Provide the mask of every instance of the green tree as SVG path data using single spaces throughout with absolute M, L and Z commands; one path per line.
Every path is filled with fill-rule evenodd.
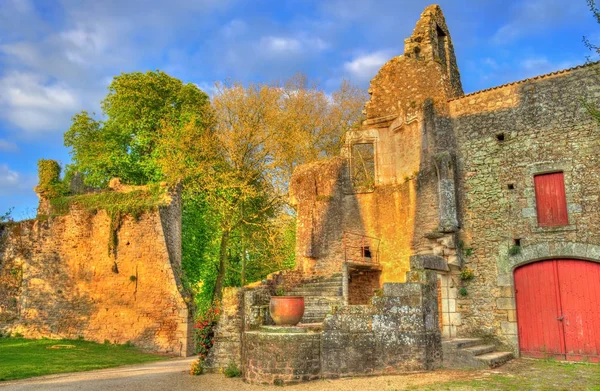
M 210 126 L 210 103 L 207 95 L 191 83 L 185 84 L 161 71 L 143 73 L 139 72 L 122 74 L 115 77 L 109 87 L 109 92 L 101 104 L 104 120 L 93 119 L 86 111 L 76 114 L 73 118 L 71 126 L 64 136 L 64 144 L 71 149 L 72 164 L 66 169 L 83 173 L 87 184 L 100 187 L 105 186 L 112 177 L 119 177 L 124 183 L 142 184 L 164 180 L 163 170 L 158 163 L 158 150 L 157 145 L 160 129 L 166 126 L 179 127 L 191 122 L 197 123 L 195 129 L 202 133 Z
M 582 103 L 589 113 L 598 123 L 600 126 L 600 110 L 596 104 L 581 98 Z M 600 23 L 600 11 L 597 6 L 595 0 L 586 0 L 591 12 L 599 25 Z M 600 55 L 600 46 L 596 45 L 597 44 L 591 42 L 588 38 L 584 36 L 583 39 L 584 44 L 590 51 L 596 55 Z M 589 55 L 586 62 L 592 63 L 592 59 Z

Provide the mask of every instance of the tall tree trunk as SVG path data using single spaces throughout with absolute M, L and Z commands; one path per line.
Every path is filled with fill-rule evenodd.
M 246 256 L 247 258 L 245 243 L 243 232 L 241 236 L 242 249 L 241 270 L 241 285 L 242 287 L 246 285 Z
M 222 298 L 223 284 L 224 279 L 226 270 L 227 260 L 227 253 L 230 234 L 229 230 L 223 230 L 221 237 L 220 247 L 219 254 L 219 265 L 218 272 L 216 280 L 215 287 L 213 294 L 213 302 L 220 302 Z

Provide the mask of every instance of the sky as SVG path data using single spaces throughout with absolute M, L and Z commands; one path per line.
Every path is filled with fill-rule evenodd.
M 0 216 L 12 206 L 15 219 L 34 218 L 37 198 L 33 190 L 37 182 L 36 164 L 39 158 L 53 159 L 69 164 L 69 150 L 63 146 L 63 133 L 69 128 L 71 116 L 83 110 L 100 114 L 100 105 L 113 76 L 126 72 L 160 69 L 186 82 L 193 82 L 210 95 L 216 81 L 269 82 L 291 76 L 299 72 L 305 73 L 327 91 L 334 91 L 344 78 L 367 89 L 370 80 L 387 60 L 403 53 L 403 40 L 410 36 L 421 13 L 430 1 L 412 0 L 11 0 L 0 0 Z M 600 28 L 583 0 L 439 0 L 453 41 L 465 93 L 471 92 L 582 64 L 590 53 L 582 42 L 583 35 L 600 45 Z

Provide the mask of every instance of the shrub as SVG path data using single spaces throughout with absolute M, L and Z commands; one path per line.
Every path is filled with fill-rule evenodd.
M 219 305 L 215 304 L 208 309 L 205 313 L 197 318 L 194 326 L 196 347 L 196 351 L 201 359 L 204 360 L 207 356 L 214 343 L 214 328 L 218 321 L 220 311 L 219 310 Z
M 197 376 L 203 374 L 204 369 L 203 368 L 203 361 L 200 357 L 199 359 L 193 362 L 190 369 L 190 374 L 193 375 Z
M 60 179 L 61 168 L 57 161 L 42 159 L 38 161 L 38 168 L 39 184 L 36 190 L 45 197 L 52 199 L 65 195 L 69 192 L 66 187 Z
M 468 293 L 467 289 L 463 287 L 464 288 L 460 288 L 458 292 L 461 296 L 467 296 L 468 294 Z
M 225 376 L 229 378 L 242 376 L 241 375 L 241 371 L 235 363 L 231 362 L 230 361 L 228 365 L 225 369 L 224 372 L 223 372 Z

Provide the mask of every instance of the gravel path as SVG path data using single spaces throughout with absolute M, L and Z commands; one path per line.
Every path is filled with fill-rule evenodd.
M 230 379 L 218 374 L 208 374 L 200 376 L 191 376 L 187 372 L 195 357 L 181 359 L 176 359 L 154 363 L 121 367 L 87 372 L 52 375 L 16 381 L 2 382 L 0 386 L 0 391 L 19 391 L 23 390 L 58 391 L 97 391 L 125 390 L 148 391 L 160 390 L 177 391 L 181 390 L 240 391 L 276 390 L 281 387 L 267 386 L 257 386 L 246 384 L 238 378 Z M 416 386 L 451 380 L 467 379 L 470 375 L 464 372 L 443 370 L 439 371 L 397 376 L 390 376 L 366 378 L 352 378 L 336 380 L 324 380 L 284 387 L 286 391 L 310 390 L 315 391 L 321 390 L 360 391 L 384 391 L 401 390 L 407 386 Z

